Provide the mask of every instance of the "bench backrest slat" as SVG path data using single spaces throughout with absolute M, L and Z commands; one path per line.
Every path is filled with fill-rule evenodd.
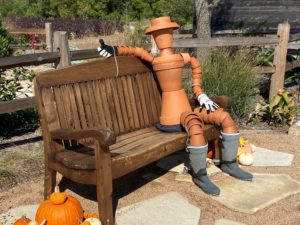
M 103 60 L 99 60 L 62 69 L 47 72 L 39 74 L 36 79 L 36 91 L 41 92 L 40 102 L 44 109 L 39 109 L 43 115 L 44 121 L 46 122 L 48 131 L 59 128 L 67 128 L 80 129 L 91 128 L 99 126 L 112 128 L 117 134 L 123 133 L 127 133 L 134 130 L 154 125 L 159 119 L 161 98 L 159 89 L 151 70 L 138 59 L 134 57 L 118 57 L 119 74 L 116 78 L 114 59 Z

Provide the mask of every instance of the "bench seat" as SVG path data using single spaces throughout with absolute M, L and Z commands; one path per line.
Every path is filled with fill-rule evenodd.
M 110 150 L 112 159 L 112 174 L 114 179 L 120 177 L 145 165 L 177 151 L 185 148 L 186 144 L 186 133 L 184 132 L 167 133 L 159 131 L 154 127 L 149 127 L 118 136 L 116 143 L 110 146 Z M 82 170 L 95 170 L 96 168 L 94 153 L 94 149 L 87 146 L 80 145 L 72 149 L 64 149 L 54 154 L 54 159 L 65 166 L 73 169 Z M 214 139 L 214 136 L 218 135 L 218 131 L 213 125 L 205 125 L 205 132 L 206 136 L 210 136 L 209 140 Z

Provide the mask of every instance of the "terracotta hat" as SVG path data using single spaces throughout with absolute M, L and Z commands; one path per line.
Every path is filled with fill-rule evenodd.
M 157 18 L 151 20 L 151 27 L 150 27 L 144 32 L 147 34 L 151 33 L 155 31 L 166 29 L 168 28 L 177 29 L 180 27 L 176 22 L 171 22 L 170 18 L 169 16 L 166 16 Z

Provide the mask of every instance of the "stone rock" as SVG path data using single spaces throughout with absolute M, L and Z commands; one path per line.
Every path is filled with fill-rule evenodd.
M 136 204 L 131 205 L 117 210 L 116 215 L 116 223 L 119 225 L 184 225 L 198 225 L 200 217 L 201 211 L 198 207 L 192 205 L 184 198 L 176 192 L 170 192 L 163 194 Z
M 289 128 L 288 133 L 290 135 L 300 136 L 300 121 L 297 122 Z
M 286 174 L 254 174 L 253 182 L 248 182 L 235 179 L 229 176 L 225 179 L 221 179 L 218 181 L 213 182 L 220 188 L 221 192 L 218 197 L 211 197 L 220 203 L 225 206 L 235 211 L 252 214 L 282 199 L 294 194 L 300 193 L 300 183 L 292 178 Z
M 254 153 L 254 163 L 251 165 L 254 166 L 258 166 L 256 167 L 263 166 L 263 167 L 270 166 L 289 166 L 292 164 L 294 156 L 291 154 L 281 152 L 277 151 L 270 150 L 265 148 L 257 147 Z
M 24 215 L 26 215 L 26 217 L 32 220 L 36 219 L 35 218 L 35 215 L 39 205 L 24 205 L 26 206 L 22 206 L 15 208 L 11 209 L 8 211 L 1 214 L 0 215 L 0 224 L 7 225 L 12 225 L 16 220 L 20 218 Z

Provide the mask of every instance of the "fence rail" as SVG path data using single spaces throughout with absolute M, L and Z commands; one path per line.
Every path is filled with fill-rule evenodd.
M 194 39 L 175 39 L 174 42 L 173 47 L 198 48 L 212 47 L 229 46 L 251 46 L 272 45 L 277 45 L 279 41 L 279 39 L 276 35 L 271 37 L 230 37 L 216 38 Z
M 41 35 L 45 35 L 46 33 L 45 29 L 10 29 L 12 30 L 8 30 L 9 33 L 14 35 L 27 34 L 31 35 L 34 34 Z
M 5 102 L 0 102 L 0 114 L 15 112 L 16 111 L 25 109 L 32 108 L 36 106 L 35 97 L 29 97 L 25 98 L 17 99 Z
M 273 35 L 268 37 L 232 37 L 204 39 L 175 39 L 174 42 L 173 47 L 177 48 L 182 47 L 192 48 L 201 47 L 234 46 L 251 46 L 272 45 L 276 45 L 274 61 L 274 66 L 260 67 L 254 67 L 253 69 L 256 73 L 263 74 L 271 74 L 271 88 L 270 95 L 274 95 L 280 87 L 283 87 L 284 72 L 300 66 L 300 60 L 290 62 L 286 62 L 285 58 L 287 53 L 288 42 L 300 40 L 300 34 L 289 35 L 289 24 L 285 23 L 280 25 L 279 23 L 277 35 Z M 69 66 L 71 61 L 95 58 L 100 56 L 99 55 L 96 49 L 92 49 L 69 51 L 69 50 L 66 32 L 52 32 L 51 24 L 46 24 L 44 32 L 37 30 L 31 29 L 31 31 L 25 30 L 17 32 L 39 32 L 42 34 L 46 34 L 47 40 L 47 48 L 49 52 L 45 53 L 29 54 L 28 55 L 0 58 L 0 69 L 5 69 L 23 66 L 39 65 L 49 63 L 56 63 L 60 67 Z M 27 98 L 19 99 L 6 102 L 0 102 L 0 114 L 12 112 L 23 109 L 35 107 L 35 97 L 29 97 Z M 145 49 L 150 49 L 148 45 Z

